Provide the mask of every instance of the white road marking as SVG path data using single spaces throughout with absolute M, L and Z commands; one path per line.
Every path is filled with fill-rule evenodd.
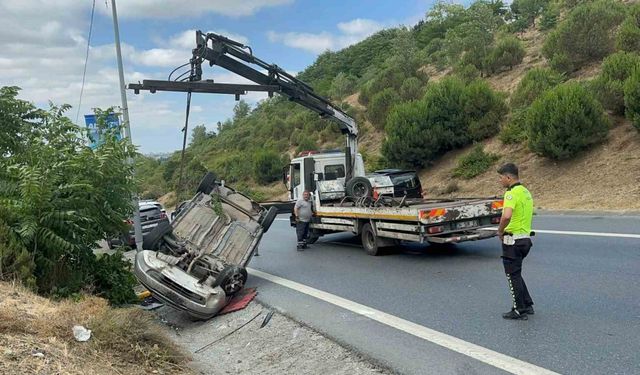
M 276 218 L 275 221 L 285 221 L 289 222 L 291 220 L 287 219 L 281 218 Z
M 513 374 L 532 375 L 552 375 L 557 373 L 529 363 L 460 339 L 375 309 L 317 289 L 286 279 L 257 270 L 248 267 L 249 272 L 253 275 L 337 306 L 422 339 L 490 365 Z
M 583 236 L 606 237 L 629 238 L 640 239 L 640 234 L 617 233 L 603 232 L 592 232 L 570 231 L 542 230 L 533 229 L 537 233 L 553 234 L 568 235 Z M 494 227 L 495 228 L 481 228 L 481 230 L 490 231 L 494 231 L 498 229 Z

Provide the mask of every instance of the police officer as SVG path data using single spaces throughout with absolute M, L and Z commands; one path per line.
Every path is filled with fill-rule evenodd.
M 530 237 L 533 212 L 533 201 L 531 193 L 520 183 L 518 168 L 514 163 L 507 163 L 498 169 L 501 185 L 507 189 L 504 195 L 504 206 L 498 230 L 498 235 L 502 243 L 502 259 L 513 302 L 512 309 L 501 316 L 506 319 L 528 320 L 528 315 L 534 314 L 533 302 L 521 274 L 523 262 L 533 244 Z

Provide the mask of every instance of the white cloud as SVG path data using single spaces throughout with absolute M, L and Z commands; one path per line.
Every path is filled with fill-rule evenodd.
M 119 17 L 124 18 L 173 18 L 189 16 L 201 16 L 205 14 L 212 13 L 233 17 L 248 16 L 252 15 L 264 8 L 291 4 L 294 0 L 243 0 L 239 1 L 235 0 L 119 0 L 116 5 Z M 100 6 L 100 12 L 111 12 Z
M 268 39 L 272 42 L 282 43 L 287 46 L 304 50 L 316 54 L 329 50 L 336 51 L 356 43 L 364 39 L 382 29 L 384 25 L 372 20 L 358 18 L 350 21 L 337 24 L 340 34 L 333 34 L 328 32 L 324 32 L 316 34 L 308 33 L 291 32 L 281 33 L 270 30 L 267 34 Z
M 196 30 L 186 30 L 171 37 L 169 39 L 167 42 L 169 46 L 176 48 L 186 48 L 190 50 L 195 47 L 196 40 L 195 36 L 196 34 Z M 212 31 L 207 31 L 207 33 L 215 33 L 236 41 L 246 45 L 250 41 L 247 37 L 239 34 L 230 32 L 226 30 L 214 30 Z M 160 39 L 158 42 L 163 43 Z

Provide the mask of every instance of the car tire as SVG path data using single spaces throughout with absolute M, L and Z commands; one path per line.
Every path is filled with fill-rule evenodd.
M 354 177 L 348 181 L 346 185 L 346 189 L 347 195 L 356 198 L 371 197 L 373 191 L 371 183 L 367 178 L 363 177 Z
M 381 254 L 381 250 L 378 244 L 377 237 L 370 223 L 365 223 L 362 229 L 361 234 L 362 245 L 364 249 L 369 255 L 376 256 Z
M 213 189 L 215 186 L 216 175 L 215 174 L 211 172 L 207 172 L 201 181 L 196 191 L 198 193 L 200 192 L 204 194 L 210 194 Z
M 261 225 L 263 229 L 263 233 L 266 233 L 272 224 L 278 213 L 278 209 L 274 207 L 270 207 L 260 222 L 260 226 Z
M 217 278 L 214 286 L 218 286 L 222 288 L 227 296 L 232 296 L 239 292 L 243 288 L 246 283 L 248 275 L 246 269 L 242 267 L 231 265 L 224 268 L 219 274 Z
M 161 239 L 167 234 L 172 233 L 172 227 L 168 221 L 162 221 L 145 236 L 143 238 L 143 250 L 157 250 L 157 247 Z

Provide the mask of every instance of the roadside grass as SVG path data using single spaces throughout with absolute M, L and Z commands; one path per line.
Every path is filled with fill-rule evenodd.
M 57 302 L 36 295 L 19 285 L 11 283 L 0 283 L 0 335 L 0 373 L 114 374 L 172 374 L 176 373 L 189 374 L 194 372 L 187 366 L 190 359 L 161 329 L 154 321 L 151 314 L 134 307 L 117 309 L 111 308 L 106 300 L 91 296 L 82 296 L 77 301 L 67 300 Z M 72 332 L 73 325 L 81 325 L 92 331 L 90 341 L 77 343 Z

